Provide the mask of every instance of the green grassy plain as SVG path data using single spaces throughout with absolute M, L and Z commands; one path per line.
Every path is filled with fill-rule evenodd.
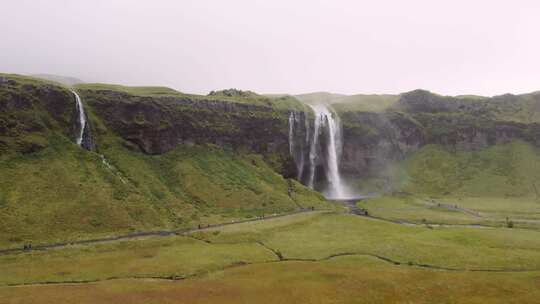
M 320 262 L 305 262 L 299 261 L 259 264 L 233 268 L 184 281 L 175 282 L 158 280 L 117 280 L 88 284 L 33 286 L 14 288 L 0 288 L 0 302 L 5 303 L 79 303 L 83 304 L 106 303 L 480 303 L 539 303 L 540 293 L 540 272 L 503 274 L 498 273 L 445 272 L 390 265 L 369 257 L 357 256 L 337 258 Z
M 437 206 L 437 203 L 433 203 L 427 198 L 422 199 L 410 196 L 383 196 L 364 200 L 357 203 L 357 207 L 367 210 L 371 216 L 397 221 L 403 221 L 415 223 L 429 223 L 452 224 L 477 224 L 483 220 L 475 216 L 459 210 Z
M 179 236 L 140 239 L 44 251 L 4 255 L 0 256 L 0 285 L 31 283 L 39 285 L 0 287 L 0 302 L 5 303 L 115 303 L 127 301 L 131 303 L 273 303 L 280 302 L 311 303 L 399 303 L 403 302 L 424 303 L 440 302 L 447 303 L 537 303 L 540 288 L 540 243 L 539 232 L 520 229 L 427 228 L 406 226 L 339 213 L 315 212 L 257 222 L 243 223 L 191 234 L 196 239 Z M 49 284 L 55 282 L 104 280 L 99 282 L 79 284 Z M 170 281 L 165 278 L 180 278 L 195 275 L 182 281 Z
M 420 197 L 397 195 L 372 198 L 357 202 L 357 206 L 368 211 L 369 215 L 376 217 L 393 221 L 421 224 L 472 225 L 499 227 L 508 227 L 509 221 L 514 228 L 540 229 L 540 205 L 536 199 L 528 197 L 520 198 L 480 197 L 445 197 L 433 199 L 426 196 Z
M 265 261 L 288 260 L 307 260 L 318 261 L 341 255 L 366 255 L 413 267 L 424 265 L 436 269 L 510 271 L 540 271 L 540 232 L 522 229 L 435 228 L 417 227 L 395 224 L 352 215 L 326 212 L 320 213 L 302 214 L 259 222 L 250 222 L 191 233 L 188 238 L 182 236 L 166 237 L 151 237 L 89 245 L 75 245 L 53 250 L 0 255 L 1 275 L 0 284 L 13 284 L 106 279 L 110 278 L 187 276 L 222 269 L 227 266 Z

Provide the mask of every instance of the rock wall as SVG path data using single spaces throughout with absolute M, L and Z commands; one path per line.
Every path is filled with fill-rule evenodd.
M 309 162 L 308 148 L 309 140 L 303 140 L 314 120 L 301 105 L 296 108 L 277 108 L 271 105 L 221 100 L 219 96 L 195 97 L 189 95 L 148 97 L 128 94 L 120 91 L 82 89 L 78 91 L 87 109 L 90 126 L 87 131 L 93 141 L 85 143 L 91 149 L 98 148 L 102 139 L 109 131 L 121 137 L 130 149 L 148 154 L 163 154 L 180 145 L 213 144 L 232 150 L 261 154 L 274 169 L 287 177 L 299 178 L 300 168 L 294 160 L 303 157 L 304 165 Z M 402 94 L 397 104 L 381 112 L 344 111 L 339 113 L 343 126 L 343 152 L 340 164 L 342 173 L 359 177 L 376 175 L 390 164 L 403 160 L 407 155 L 428 144 L 440 144 L 455 150 L 477 150 L 518 139 L 540 146 L 540 93 L 521 95 L 504 95 L 491 98 L 462 97 L 458 98 L 441 96 L 422 90 Z M 0 82 L 0 149 L 31 153 L 41 149 L 47 145 L 46 137 L 56 131 L 72 139 L 75 133 L 76 109 L 72 94 L 67 90 L 58 86 L 20 77 L 3 77 Z M 296 136 L 295 145 L 289 146 L 290 112 L 295 112 Z M 318 158 L 319 167 L 324 161 Z
M 4 77 L 0 84 L 0 153 L 18 152 L 23 153 L 34 153 L 48 146 L 48 137 L 53 133 L 58 133 L 71 138 L 72 117 L 76 114 L 75 105 L 72 100 L 70 92 L 58 86 L 36 82 L 20 77 Z
M 394 161 L 403 159 L 406 154 L 417 149 L 421 146 L 425 144 L 425 135 L 421 127 L 409 119 L 398 113 L 385 113 L 349 112 L 342 115 L 344 137 L 343 154 L 341 162 L 341 171 L 345 174 L 350 175 L 361 176 L 372 175 L 385 168 L 389 161 Z
M 204 144 L 214 144 L 225 148 L 261 154 L 265 156 L 275 169 L 286 176 L 294 176 L 296 170 L 289 154 L 288 137 L 288 119 L 289 111 L 275 109 L 269 106 L 263 106 L 208 99 L 196 99 L 188 97 L 141 97 L 114 91 L 96 91 L 80 90 L 81 95 L 84 101 L 109 129 L 124 139 L 130 148 L 148 154 L 163 154 L 179 145 Z M 99 138 L 99 130 L 95 130 L 96 134 Z
M 358 176 L 376 175 L 390 163 L 403 160 L 410 153 L 427 144 L 441 144 L 451 149 L 468 151 L 483 149 L 493 145 L 508 143 L 518 138 L 540 147 L 540 93 L 516 96 L 509 94 L 492 98 L 460 98 L 440 96 L 423 90 L 416 90 L 402 95 L 396 105 L 380 113 L 362 112 L 346 112 L 340 113 L 343 123 L 344 139 L 344 150 L 341 165 L 342 172 Z

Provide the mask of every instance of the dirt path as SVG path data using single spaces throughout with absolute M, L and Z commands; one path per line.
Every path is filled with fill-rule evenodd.
M 435 207 L 445 209 L 450 211 L 454 211 L 461 212 L 468 215 L 479 218 L 483 218 L 483 216 L 478 212 L 474 210 L 458 207 L 458 205 L 457 204 L 453 204 L 437 202 L 434 200 L 430 200 L 432 201 L 427 201 L 425 202 L 433 207 Z
M 479 224 L 456 224 L 434 223 L 419 223 L 411 222 L 403 220 L 394 220 L 376 216 L 370 215 L 368 210 L 362 209 L 357 206 L 356 203 L 359 200 L 342 200 L 340 201 L 336 200 L 335 203 L 341 204 L 352 214 L 368 218 L 370 219 L 382 221 L 390 223 L 403 225 L 410 226 L 416 226 L 428 228 L 466 228 L 489 229 L 496 229 L 497 227 Z M 459 210 L 465 210 L 464 208 Z

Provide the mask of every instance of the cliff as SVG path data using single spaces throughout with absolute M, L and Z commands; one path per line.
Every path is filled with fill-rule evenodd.
M 213 92 L 206 96 L 185 94 L 165 87 L 128 87 L 98 84 L 80 84 L 75 87 L 86 109 L 88 122 L 86 150 L 73 144 L 78 128 L 74 96 L 68 88 L 56 83 L 14 75 L 0 75 L 0 202 L 0 231 L 5 237 L 0 243 L 12 244 L 44 238 L 57 239 L 135 230 L 185 226 L 294 210 L 302 207 L 326 206 L 323 197 L 289 178 L 304 179 L 291 154 L 306 164 L 309 160 L 308 138 L 314 116 L 307 106 L 292 96 L 269 97 L 235 89 Z M 505 95 L 489 98 L 471 96 L 447 97 L 420 90 L 398 95 L 353 95 L 312 94 L 302 97 L 313 103 L 318 96 L 323 96 L 339 114 L 343 128 L 343 150 L 340 169 L 345 176 L 356 181 L 365 190 L 363 183 L 375 180 L 377 192 L 397 189 L 395 168 L 403 169 L 416 184 L 407 187 L 416 191 L 450 193 L 465 188 L 465 181 L 486 173 L 480 169 L 488 166 L 491 180 L 498 181 L 500 176 L 511 177 L 512 183 L 526 175 L 501 161 L 513 155 L 524 155 L 531 159 L 540 143 L 540 93 Z M 527 188 L 504 190 L 504 195 L 524 194 L 531 190 L 533 173 L 527 173 Z M 323 167 L 324 151 L 318 151 L 317 168 Z M 506 148 L 501 146 L 515 141 L 524 143 Z M 533 167 L 523 163 L 514 161 L 516 167 Z M 452 163 L 451 168 L 443 167 L 438 163 Z M 479 170 L 460 170 L 468 166 Z
M 450 151 L 479 151 L 496 145 L 507 144 L 516 140 L 523 141 L 535 146 L 540 146 L 540 93 L 517 95 L 508 94 L 491 98 L 470 96 L 458 97 L 441 96 L 424 90 L 416 90 L 400 95 L 393 103 L 383 102 L 384 108 L 376 107 L 376 111 L 369 110 L 359 103 L 342 103 L 334 104 L 343 121 L 344 144 L 341 168 L 344 173 L 358 177 L 385 177 L 387 169 L 403 161 L 421 148 L 428 145 L 439 145 Z
M 89 125 L 87 133 L 93 145 L 77 146 L 74 142 L 79 129 L 74 96 L 67 87 L 58 84 L 15 75 L 0 75 L 0 235 L 0 247 L 18 246 L 22 243 L 74 239 L 134 231 L 197 226 L 296 210 L 309 207 L 325 207 L 326 203 L 320 195 L 277 173 L 286 175 L 288 156 L 288 111 L 303 108 L 298 101 L 285 97 L 274 99 L 232 91 L 216 92 L 210 96 L 187 95 L 167 88 L 151 87 L 135 88 L 95 84 L 76 86 L 84 104 Z
M 134 95 L 127 92 L 94 85 L 81 85 L 77 88 L 85 102 L 97 117 L 103 121 L 105 127 L 126 140 L 130 149 L 147 154 L 163 154 L 181 145 L 190 145 L 213 144 L 228 149 L 251 152 L 263 155 L 276 171 L 288 177 L 294 174 L 289 161 L 288 136 L 288 117 L 290 111 L 304 110 L 304 106 L 292 97 L 267 98 L 253 93 L 246 95 L 241 91 L 214 92 L 207 96 L 188 95 L 179 93 L 164 96 L 156 95 Z M 98 142 L 100 130 L 96 130 Z

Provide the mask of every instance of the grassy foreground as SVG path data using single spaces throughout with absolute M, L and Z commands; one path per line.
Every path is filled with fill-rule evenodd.
M 116 303 L 120 302 L 141 303 L 272 303 L 284 302 L 307 303 L 393 303 L 402 302 L 425 303 L 537 303 L 540 289 L 540 232 L 519 229 L 429 228 L 399 225 L 346 214 L 313 212 L 259 222 L 243 223 L 182 236 L 142 239 L 85 246 L 74 246 L 63 249 L 4 255 L 0 256 L 0 303 Z M 66 284 L 78 281 L 97 281 L 92 283 Z M 6 286 L 6 284 L 38 284 L 22 286 Z
M 324 262 L 305 262 L 297 261 L 251 265 L 229 269 L 190 280 L 176 282 L 156 280 L 116 280 L 89 284 L 36 286 L 0 288 L 0 302 L 5 303 L 194 303 L 539 303 L 540 293 L 540 273 L 524 273 L 506 274 L 496 273 L 444 272 L 409 268 L 389 265 L 369 257 L 338 257 Z

